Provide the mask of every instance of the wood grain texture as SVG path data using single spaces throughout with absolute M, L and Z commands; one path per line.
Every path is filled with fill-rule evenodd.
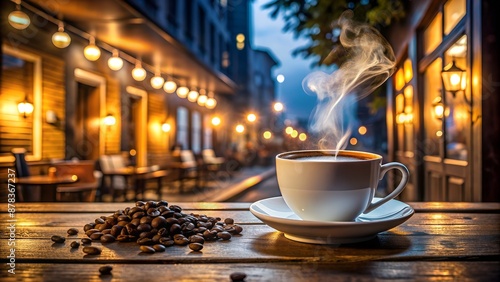
M 100 255 L 90 256 L 83 253 L 81 245 L 78 249 L 70 249 L 70 242 L 86 237 L 83 231 L 83 225 L 102 215 L 108 215 L 131 204 L 125 203 L 58 204 L 24 203 L 16 206 L 16 276 L 10 275 L 4 270 L 0 275 L 2 281 L 38 279 L 49 281 L 73 280 L 77 281 L 128 280 L 143 281 L 159 279 L 159 275 L 176 280 L 227 281 L 232 272 L 245 272 L 248 276 L 245 281 L 330 281 L 334 279 L 342 281 L 357 281 L 386 279 L 399 280 L 470 280 L 497 281 L 500 277 L 499 263 L 500 259 L 500 212 L 489 204 L 475 204 L 459 209 L 457 205 L 442 204 L 435 206 L 422 203 L 419 207 L 426 212 L 418 212 L 402 225 L 378 234 L 376 238 L 362 243 L 335 245 L 315 245 L 296 242 L 286 239 L 282 233 L 262 223 L 249 212 L 247 203 L 179 203 L 186 213 L 192 212 L 214 216 L 234 218 L 244 229 L 241 235 L 233 236 L 230 241 L 206 242 L 201 252 L 193 252 L 186 246 L 171 246 L 164 253 L 142 254 L 136 242 L 102 244 L 98 241 L 91 244 L 103 249 Z M 0 220 L 0 262 L 5 265 L 10 251 L 6 246 L 10 235 L 7 215 L 4 211 Z M 98 267 L 110 263 L 113 267 L 112 276 L 99 276 Z M 67 237 L 64 244 L 55 244 L 49 239 L 53 234 Z M 66 232 L 70 227 L 77 227 L 81 233 L 69 237 Z
M 500 273 L 497 262 L 360 262 L 345 264 L 326 264 L 322 263 L 308 264 L 278 263 L 204 264 L 153 265 L 149 264 L 110 264 L 113 268 L 111 275 L 100 275 L 98 269 L 105 263 L 86 263 L 70 264 L 62 266 L 58 264 L 37 264 L 33 263 L 19 264 L 14 275 L 9 275 L 4 272 L 0 274 L 2 281 L 25 281 L 42 277 L 44 281 L 166 281 L 230 281 L 229 277 L 232 272 L 244 272 L 247 276 L 246 281 L 370 281 L 374 280 L 461 281 L 485 281 L 500 276 Z

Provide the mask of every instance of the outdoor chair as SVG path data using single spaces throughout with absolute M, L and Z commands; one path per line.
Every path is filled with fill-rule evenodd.
M 115 194 L 115 192 L 121 190 L 125 194 L 128 188 L 128 184 L 127 179 L 123 176 L 119 176 L 117 175 L 108 177 L 105 176 L 106 173 L 111 172 L 117 169 L 125 168 L 127 163 L 124 157 L 120 153 L 115 155 L 103 155 L 99 157 L 99 165 L 102 172 L 103 176 L 101 183 L 101 189 L 99 197 L 102 201 L 102 193 L 105 188 L 110 188 L 112 182 L 113 186 L 111 190 Z M 114 199 L 114 195 L 111 195 Z M 111 182 L 111 177 L 113 178 Z
M 16 173 L 16 177 L 25 177 L 30 176 L 30 174 L 28 166 L 25 158 L 26 150 L 25 148 L 15 148 L 11 151 L 15 159 L 14 164 Z M 16 185 L 16 201 L 20 202 L 29 200 L 29 195 L 24 195 L 23 192 L 28 190 L 29 189 L 25 189 L 20 185 Z
M 75 183 L 63 185 L 59 185 L 57 188 L 57 200 L 60 201 L 94 202 L 96 197 L 96 193 L 99 187 L 101 181 L 102 173 L 95 170 L 95 161 L 65 161 L 55 163 L 52 165 L 56 170 L 55 174 L 58 176 L 75 175 L 77 176 L 79 181 Z
M 195 187 L 199 187 L 200 176 L 201 170 L 200 172 L 200 167 L 196 158 L 194 154 L 191 150 L 182 150 L 179 154 L 180 165 L 179 170 L 180 168 L 179 175 L 180 187 L 180 191 L 183 192 L 185 182 L 189 180 L 195 180 Z

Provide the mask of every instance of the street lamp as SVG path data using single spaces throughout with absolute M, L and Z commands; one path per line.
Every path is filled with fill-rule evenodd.
M 278 113 L 283 111 L 284 107 L 282 103 L 278 102 L 275 102 L 273 106 L 274 111 Z
M 251 113 L 247 115 L 247 120 L 252 123 L 256 121 L 257 117 L 255 114 Z
M 445 90 L 452 93 L 453 97 L 455 97 L 457 92 L 465 89 L 465 85 L 466 77 L 465 79 L 466 72 L 462 69 L 457 66 L 454 58 L 452 62 L 443 68 L 441 75 L 443 82 Z

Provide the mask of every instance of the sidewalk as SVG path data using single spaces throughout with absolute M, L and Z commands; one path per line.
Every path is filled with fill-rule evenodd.
M 209 180 L 204 187 L 194 187 L 194 183 L 186 183 L 184 192 L 180 194 L 178 182 L 172 182 L 164 183 L 162 191 L 162 199 L 171 202 L 220 202 L 225 201 L 275 175 L 275 166 L 254 166 L 252 167 L 245 167 L 238 171 L 233 173 L 232 178 L 227 174 L 221 173 L 209 176 Z M 155 190 L 148 189 L 145 193 L 145 197 L 139 197 L 147 200 L 159 200 Z M 128 198 L 133 197 L 132 193 Z M 107 198 L 102 200 L 109 201 Z

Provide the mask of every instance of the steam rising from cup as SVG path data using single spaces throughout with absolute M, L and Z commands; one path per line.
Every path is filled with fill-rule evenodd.
M 318 101 L 311 123 L 311 130 L 323 136 L 319 143 L 320 149 L 333 149 L 337 150 L 345 149 L 351 133 L 352 118 L 354 114 L 352 110 L 358 100 L 367 96 L 386 81 L 394 73 L 395 61 L 394 53 L 390 45 L 376 29 L 366 24 L 357 23 L 350 19 L 351 14 L 345 12 L 336 24 L 340 30 L 339 40 L 340 45 L 329 53 L 329 58 L 333 60 L 339 68 L 330 74 L 319 71 L 310 74 L 304 78 L 302 85 L 306 93 L 313 93 L 317 95 Z

